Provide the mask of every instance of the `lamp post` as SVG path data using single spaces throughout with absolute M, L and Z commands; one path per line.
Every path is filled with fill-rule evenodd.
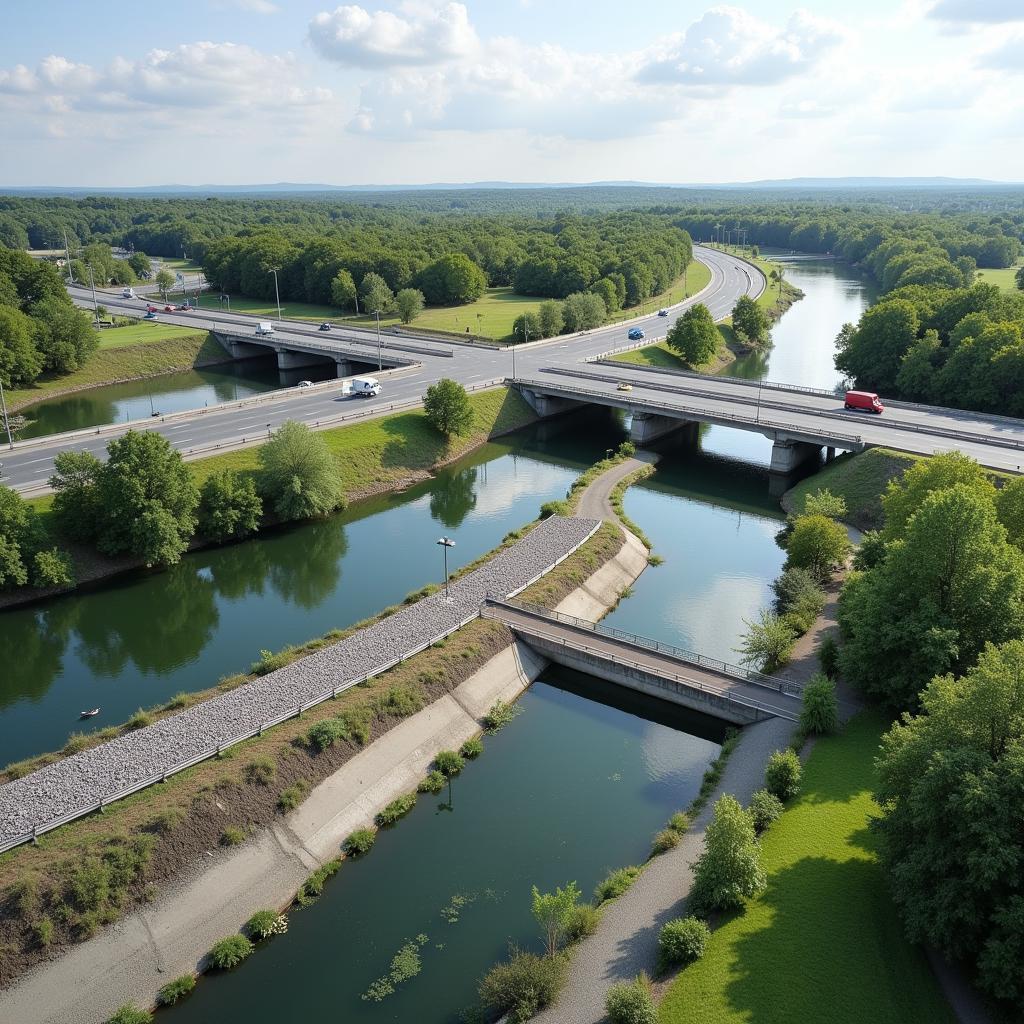
M 755 422 L 759 422 L 759 416 L 761 396 L 761 391 L 763 380 L 759 378 L 758 382 L 758 386 L 757 401 Z
M 376 329 L 378 348 L 378 371 L 382 372 L 382 354 L 381 345 L 380 324 L 379 320 L 380 310 L 375 308 L 374 313 L 376 324 Z
M 0 410 L 2 410 L 3 419 L 10 449 L 13 449 L 13 438 L 4 394 L 2 378 L 0 378 Z
M 275 286 L 275 295 L 279 322 L 282 318 L 278 284 L 278 272 L 277 268 L 271 268 L 268 272 L 274 274 Z
M 99 324 L 99 319 L 97 299 L 94 280 L 93 266 L 89 265 L 90 282 L 94 306 L 94 318 L 97 328 Z
M 442 546 L 444 555 L 445 600 L 450 601 L 449 590 L 449 578 L 447 564 L 447 549 L 455 546 L 455 541 L 447 537 L 441 537 L 436 541 L 437 545 Z

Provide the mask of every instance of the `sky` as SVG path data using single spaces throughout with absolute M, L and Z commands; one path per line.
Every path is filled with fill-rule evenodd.
M 335 6 L 316 0 L 180 0 L 173 4 L 124 4 L 105 0 L 7 0 L 0 54 L 0 186 L 105 186 L 268 183 L 395 184 L 484 181 L 571 182 L 626 180 L 673 183 L 727 182 L 810 176 L 950 176 L 1024 181 L 1024 0 L 810 0 L 801 6 L 778 0 L 712 4 L 690 0 L 395 0 Z

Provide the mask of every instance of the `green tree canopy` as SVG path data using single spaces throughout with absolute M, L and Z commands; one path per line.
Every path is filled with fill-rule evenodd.
M 532 889 L 532 913 L 541 931 L 545 944 L 547 956 L 552 956 L 556 954 L 565 935 L 570 916 L 583 895 L 574 881 L 569 883 L 563 888 L 558 886 L 553 893 L 541 893 L 535 885 Z
M 537 314 L 528 311 L 516 318 L 513 324 L 512 334 L 514 341 L 521 342 L 536 341 L 544 337 L 541 320 Z
M 755 834 L 752 818 L 732 795 L 725 794 L 719 798 L 714 807 L 714 816 L 706 828 L 704 850 L 694 867 L 690 906 L 699 914 L 704 915 L 711 912 L 738 909 L 743 906 L 744 900 L 759 894 L 766 887 L 766 879 L 760 863 L 760 850 Z
M 487 286 L 487 278 L 482 269 L 463 253 L 449 253 L 426 267 L 419 276 L 418 283 L 427 301 L 435 305 L 455 305 L 469 303 L 481 297 Z
M 417 289 L 406 288 L 399 291 L 395 298 L 395 307 L 403 323 L 409 324 L 424 310 L 424 297 L 422 292 Z
M 364 313 L 373 313 L 378 310 L 381 314 L 391 309 L 394 300 L 394 295 L 382 277 L 378 274 L 371 272 L 364 276 L 359 290 L 362 297 Z
M 548 300 L 540 304 L 538 313 L 540 328 L 542 337 L 553 337 L 558 335 L 563 331 L 564 319 L 561 304 L 555 300 Z
M 732 311 L 732 326 L 741 339 L 752 345 L 759 344 L 765 340 L 769 326 L 769 321 L 767 316 L 755 300 L 746 295 L 741 295 L 735 304 Z
M 263 509 L 262 500 L 257 493 L 254 480 L 248 476 L 242 476 L 229 470 L 224 470 L 208 477 L 201 486 L 198 513 L 198 525 L 201 532 L 212 540 L 220 542 L 232 539 L 240 539 L 258 531 Z
M 289 521 L 324 516 L 343 505 L 343 492 L 339 469 L 322 436 L 315 433 L 305 424 L 290 420 L 280 426 L 259 450 L 259 487 L 266 504 L 280 520 Z
M 357 296 L 357 290 L 351 273 L 346 269 L 340 269 L 331 282 L 331 300 L 332 304 L 342 309 L 354 308 Z
M 441 433 L 449 437 L 468 432 L 473 423 L 473 411 L 466 389 L 459 383 L 446 377 L 428 387 L 424 400 L 424 411 L 429 422 Z
M 843 563 L 851 550 L 851 546 L 846 529 L 843 525 L 822 514 L 805 514 L 797 518 L 786 544 L 787 556 L 787 565 L 808 570 L 819 580 L 824 580 Z
M 704 304 L 698 303 L 685 311 L 675 322 L 668 332 L 666 340 L 669 346 L 678 353 L 685 362 L 692 366 L 698 366 L 708 362 L 718 349 L 719 333 L 709 310 Z

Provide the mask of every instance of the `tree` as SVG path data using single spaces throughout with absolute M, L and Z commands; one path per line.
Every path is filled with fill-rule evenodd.
M 541 336 L 546 338 L 556 336 L 562 332 L 564 321 L 561 304 L 555 300 L 548 300 L 541 303 L 538 312 Z
M 562 304 L 562 312 L 565 331 L 581 331 L 596 328 L 602 324 L 606 316 L 607 311 L 603 299 L 598 295 L 592 292 L 576 292 L 566 296 Z
M 331 303 L 341 309 L 347 309 L 356 305 L 357 295 L 357 290 L 351 273 L 346 269 L 340 269 L 331 282 Z
M 798 793 L 802 774 L 802 769 L 799 757 L 791 748 L 784 751 L 775 751 L 770 757 L 765 770 L 765 783 L 768 791 L 782 801 L 786 801 L 794 797 Z
M 590 290 L 601 297 L 608 313 L 614 312 L 621 308 L 618 299 L 615 283 L 610 279 L 606 277 L 598 280 L 591 286 Z
M 151 262 L 147 254 L 141 251 L 136 251 L 129 256 L 127 263 L 138 277 L 145 277 L 151 272 Z
M 1006 529 L 1009 542 L 1019 548 L 1024 547 L 1024 477 L 1015 477 L 995 492 L 995 503 L 998 519 Z
M 741 339 L 752 345 L 757 345 L 765 340 L 769 326 L 769 319 L 757 302 L 746 295 L 742 295 L 735 304 L 732 311 L 732 326 Z
M 43 368 L 43 360 L 34 343 L 35 326 L 30 317 L 18 309 L 0 304 L 0 378 L 6 388 L 24 387 L 33 383 Z
M 102 464 L 90 451 L 70 451 L 59 452 L 54 459 L 55 474 L 48 481 L 55 494 L 51 510 L 62 534 L 76 540 L 95 540 L 99 530 L 101 510 L 96 485 Z
M 819 580 L 826 580 L 835 568 L 842 564 L 850 552 L 851 544 L 845 527 L 824 515 L 815 514 L 798 516 L 786 544 L 787 565 L 807 569 Z
M 758 621 L 754 622 L 743 620 L 746 630 L 741 639 L 740 645 L 736 650 L 741 655 L 740 662 L 745 665 L 755 665 L 761 672 L 771 673 L 788 661 L 797 634 L 785 619 L 777 615 L 769 609 L 762 609 Z
M 376 311 L 383 313 L 390 309 L 394 301 L 394 297 L 389 287 L 380 275 L 370 272 L 363 277 L 360 290 L 363 302 L 364 312 L 372 314 Z
M 42 588 L 65 588 L 73 586 L 75 582 L 75 576 L 72 561 L 67 554 L 55 546 L 49 549 L 36 552 L 32 561 L 32 581 L 34 586 Z
M 785 271 L 783 264 L 775 264 L 769 275 L 770 280 L 778 285 L 778 296 L 776 304 L 777 306 L 781 301 Z
M 159 433 L 130 431 L 107 444 L 108 459 L 96 471 L 95 506 L 98 510 L 97 548 L 106 555 L 128 553 L 138 556 L 148 565 L 171 565 L 179 560 L 196 528 L 195 510 L 200 496 L 180 455 Z
M 62 297 L 48 296 L 30 306 L 30 314 L 35 324 L 35 344 L 43 359 L 43 369 L 63 373 L 70 372 L 82 367 L 98 346 L 98 337 L 92 326 L 90 317 L 75 308 Z
M 838 703 L 835 682 L 826 675 L 818 673 L 808 682 L 803 691 L 800 719 L 801 730 L 806 734 L 825 735 L 835 733 L 838 728 Z
M 487 286 L 487 278 L 483 271 L 463 253 L 449 253 L 428 266 L 419 274 L 418 283 L 427 301 L 434 305 L 454 305 L 472 302 L 481 297 Z
M 839 657 L 843 677 L 898 709 L 914 709 L 923 686 L 937 674 L 967 671 L 987 642 L 1000 643 L 1020 635 L 1024 626 L 1024 554 L 1008 543 L 1005 529 L 997 520 L 993 500 L 963 482 L 929 494 L 908 521 L 902 538 L 888 542 L 883 560 L 873 568 L 850 578 L 839 599 L 839 622 L 845 640 Z
M 689 905 L 702 917 L 713 911 L 737 909 L 742 907 L 744 900 L 760 893 L 766 887 L 766 879 L 760 863 L 760 849 L 756 838 L 752 819 L 733 796 L 725 793 L 715 804 L 713 818 L 706 828 L 704 850 L 694 867 Z
M 231 539 L 240 539 L 258 531 L 263 509 L 262 500 L 257 493 L 254 480 L 250 477 L 240 475 L 229 470 L 224 470 L 209 477 L 201 485 L 198 521 L 200 531 L 211 540 L 221 542 Z
M 803 515 L 820 515 L 835 520 L 842 519 L 847 513 L 847 507 L 845 499 L 840 495 L 833 495 L 829 489 L 825 488 L 816 491 L 812 494 L 806 496 L 803 508 Z
M 447 378 L 443 378 L 428 388 L 424 400 L 424 410 L 429 423 L 441 433 L 449 437 L 466 433 L 471 427 L 473 420 L 473 410 L 466 389 L 456 381 Z
M 936 946 L 947 958 L 974 961 L 982 989 L 1024 1008 L 1024 977 L 1020 969 L 1024 930 L 1019 880 L 1024 870 L 1024 834 L 1019 825 L 1024 816 L 1024 642 L 1015 639 L 1000 646 L 986 646 L 974 667 L 959 679 L 946 674 L 933 679 L 921 695 L 921 713 L 906 717 L 884 736 L 877 762 L 879 785 L 877 797 L 884 813 L 878 825 L 882 840 L 882 858 L 910 940 Z
M 164 300 L 166 301 L 168 290 L 172 288 L 175 282 L 175 277 L 173 273 L 165 267 L 161 266 L 160 270 L 157 271 L 154 280 Z
M 514 340 L 518 342 L 524 342 L 540 340 L 544 336 L 540 319 L 536 314 L 529 312 L 522 314 L 516 318 L 513 324 L 512 335 Z
M 287 521 L 324 516 L 343 505 L 342 485 L 337 465 L 323 438 L 304 424 L 289 419 L 276 430 L 259 451 L 259 485 L 262 496 L 278 519 Z
M 535 885 L 532 889 L 532 914 L 540 929 L 545 943 L 546 953 L 549 957 L 556 954 L 564 936 L 568 920 L 583 895 L 574 880 L 563 888 L 558 886 L 553 893 L 541 893 Z
M 399 291 L 395 298 L 395 306 L 403 323 L 410 324 L 424 309 L 424 297 L 421 291 L 411 288 L 406 288 Z
M 1024 290 L 1024 265 L 1015 273 L 1015 282 L 1018 289 Z
M 707 362 L 713 357 L 717 350 L 719 339 L 719 333 L 709 310 L 703 303 L 697 303 L 684 312 L 675 322 L 668 332 L 667 343 L 673 349 L 691 366 L 698 366 Z
M 860 387 L 879 389 L 891 388 L 896 380 L 902 360 L 917 338 L 920 323 L 917 311 L 912 303 L 903 299 L 888 299 L 869 308 L 862 316 L 856 329 L 850 333 L 842 332 L 837 340 L 836 368 L 854 379 Z

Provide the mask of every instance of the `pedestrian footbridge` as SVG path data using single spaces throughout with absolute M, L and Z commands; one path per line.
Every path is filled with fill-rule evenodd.
M 794 683 L 690 652 L 659 642 L 528 604 L 489 596 L 481 608 L 481 616 L 503 622 L 525 644 L 552 662 L 719 718 L 739 726 L 771 718 L 798 719 L 801 706 L 802 688 Z

